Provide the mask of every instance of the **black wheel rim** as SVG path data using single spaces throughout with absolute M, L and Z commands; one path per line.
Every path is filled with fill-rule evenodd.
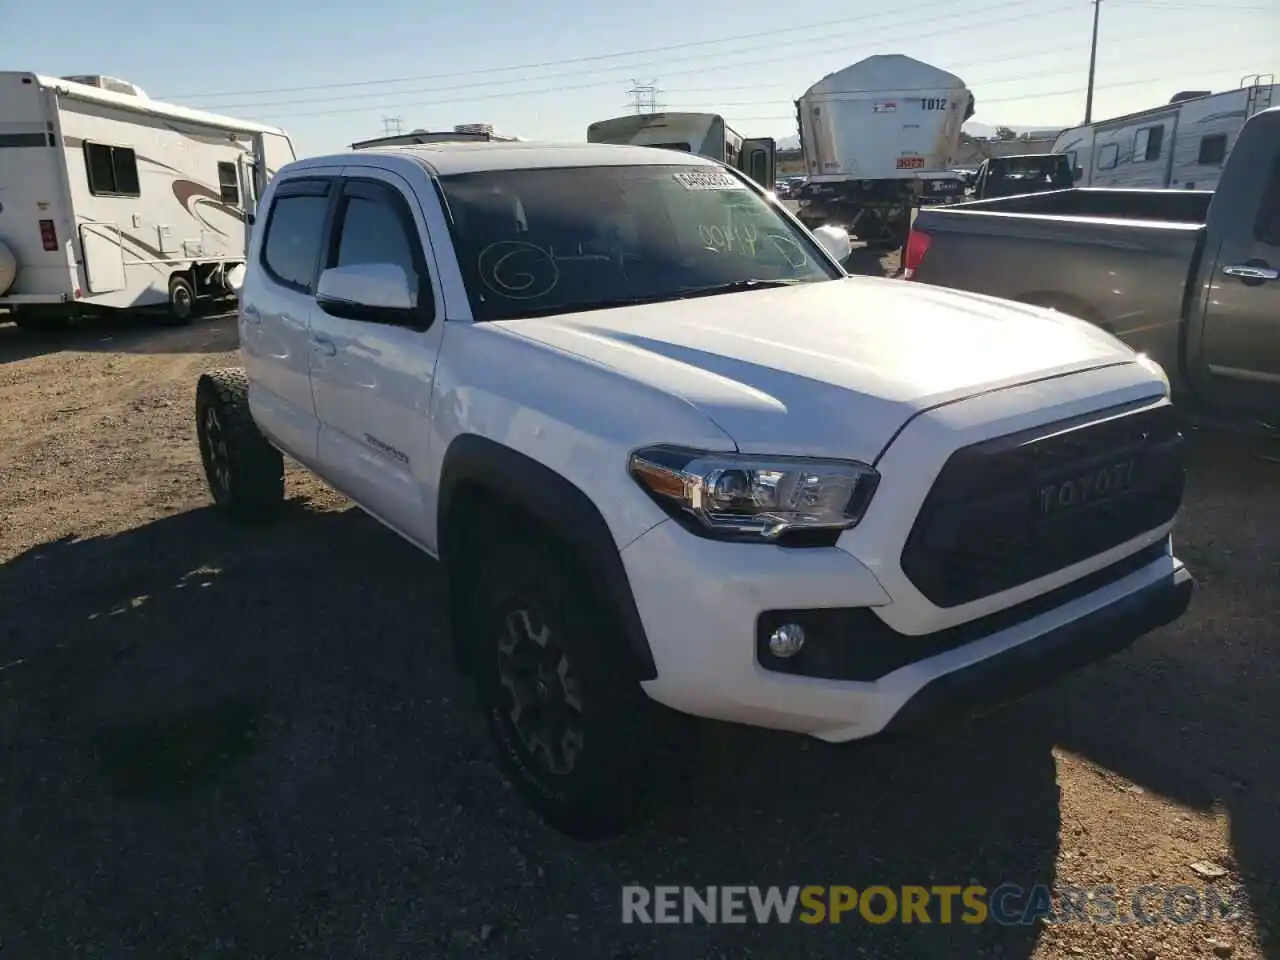
M 231 489 L 231 471 L 229 454 L 224 430 L 215 407 L 211 405 L 205 408 L 202 419 L 202 430 L 203 452 L 207 466 L 207 473 L 216 498 L 223 501 L 230 496 Z
M 584 743 L 581 688 L 568 656 L 557 642 L 549 625 L 533 611 L 522 608 L 510 611 L 505 618 L 504 631 L 498 642 L 498 669 L 500 686 L 505 696 L 501 709 L 526 750 L 545 772 L 559 778 L 573 773 Z

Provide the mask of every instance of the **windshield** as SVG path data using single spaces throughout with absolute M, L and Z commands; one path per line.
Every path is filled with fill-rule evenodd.
M 838 277 L 811 236 L 782 218 L 772 206 L 728 171 L 705 165 L 673 164 L 487 171 L 442 177 L 440 181 L 453 222 L 454 240 L 475 320 L 496 320 L 664 300 L 783 282 L 818 282 Z

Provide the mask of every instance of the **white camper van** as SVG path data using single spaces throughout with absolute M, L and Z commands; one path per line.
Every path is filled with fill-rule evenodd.
M 726 123 L 724 116 L 692 111 L 627 115 L 598 121 L 588 125 L 587 142 L 594 143 L 645 146 L 677 150 L 703 156 L 739 170 L 768 190 L 773 190 L 776 182 L 776 142 L 771 138 L 745 138 Z
M 1273 105 L 1279 90 L 1271 75 L 1253 75 L 1243 78 L 1238 88 L 1222 92 L 1188 91 L 1176 94 L 1168 104 L 1061 132 L 1051 151 L 1068 156 L 1078 186 L 1135 188 L 1215 190 L 1226 160 L 1242 127 L 1252 115 Z
M 132 83 L 100 76 L 53 78 L 26 72 L 0 72 L 0 307 L 22 326 L 61 323 L 76 315 L 163 305 L 173 322 L 187 321 L 200 301 L 233 295 L 238 285 L 257 200 L 275 170 L 296 158 L 292 144 L 283 130 L 152 101 Z

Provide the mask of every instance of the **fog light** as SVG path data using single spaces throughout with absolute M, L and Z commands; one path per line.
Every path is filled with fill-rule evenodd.
M 804 630 L 799 624 L 787 623 L 776 628 L 769 637 L 768 646 L 771 653 L 775 656 L 781 658 L 789 658 L 795 656 L 803 649 L 805 642 Z

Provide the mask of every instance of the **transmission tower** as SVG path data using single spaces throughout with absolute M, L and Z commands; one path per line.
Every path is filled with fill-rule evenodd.
M 659 112 L 660 106 L 657 99 L 660 92 L 656 79 L 645 84 L 633 79 L 633 86 L 628 92 L 634 112 L 638 114 L 650 114 Z
M 393 117 L 388 117 L 384 116 L 382 119 L 385 135 L 399 135 L 402 131 L 402 118 L 397 116 Z

